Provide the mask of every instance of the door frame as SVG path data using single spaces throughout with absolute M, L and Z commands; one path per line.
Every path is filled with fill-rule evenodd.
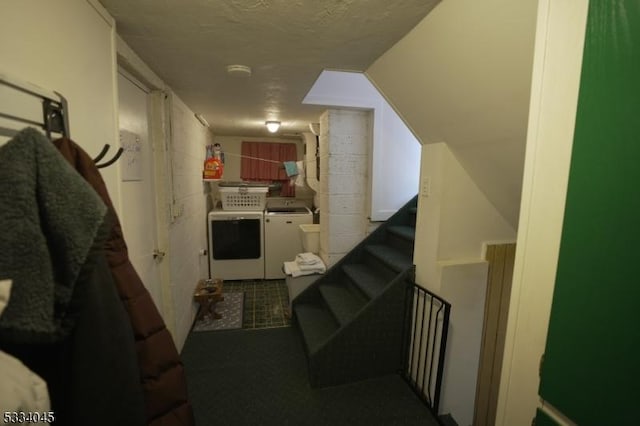
M 516 246 L 515 242 L 509 243 L 486 244 L 484 257 L 488 264 L 488 274 L 482 340 L 474 409 L 474 426 L 492 426 L 495 422 L 500 376 L 503 359 L 508 314 Z
M 147 98 L 149 133 L 149 140 L 152 152 L 154 176 L 156 227 L 157 246 L 159 251 L 164 252 L 164 261 L 158 262 L 159 281 L 162 303 L 158 308 L 161 313 L 166 326 L 170 333 L 175 337 L 176 327 L 173 296 L 171 289 L 170 250 L 169 231 L 171 214 L 170 209 L 171 203 L 167 201 L 171 193 L 171 177 L 169 165 L 171 161 L 170 143 L 171 139 L 170 119 L 171 103 L 171 94 L 162 82 L 118 36 L 117 43 L 117 73 L 123 72 L 124 77 L 131 77 L 147 88 Z
M 559 2 L 551 0 L 539 0 L 538 12 L 522 194 L 514 272 L 496 418 L 496 425 L 505 426 L 530 424 L 540 403 L 538 393 L 540 360 L 545 346 L 558 258 L 574 131 L 586 25 L 589 0 Z

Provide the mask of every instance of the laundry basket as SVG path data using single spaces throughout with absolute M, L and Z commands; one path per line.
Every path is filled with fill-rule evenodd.
M 268 185 L 247 185 L 243 184 L 231 186 L 220 184 L 218 189 L 220 194 L 223 210 L 254 211 L 260 211 L 265 209 L 266 203 L 266 198 L 268 190 Z

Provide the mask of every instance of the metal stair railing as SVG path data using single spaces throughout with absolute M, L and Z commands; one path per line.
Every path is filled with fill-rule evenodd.
M 451 304 L 444 299 L 424 288 L 411 282 L 407 289 L 405 320 L 403 335 L 403 355 L 404 363 L 401 375 L 420 399 L 427 405 L 436 418 L 438 414 L 443 374 Z

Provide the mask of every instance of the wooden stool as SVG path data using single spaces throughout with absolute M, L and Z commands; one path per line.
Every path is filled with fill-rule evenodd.
M 203 318 L 208 314 L 212 315 L 214 319 L 219 319 L 223 317 L 219 313 L 215 312 L 215 304 L 220 301 L 224 301 L 223 290 L 223 283 L 222 279 L 216 279 L 212 280 L 201 280 L 199 281 L 194 294 L 194 300 L 200 304 L 196 320 Z

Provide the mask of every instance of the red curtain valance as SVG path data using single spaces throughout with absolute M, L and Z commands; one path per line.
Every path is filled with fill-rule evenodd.
M 296 145 L 292 143 L 252 142 L 243 141 L 241 147 L 241 179 L 251 181 L 276 181 L 282 183 L 282 187 L 281 196 L 295 196 L 295 187 L 289 184 L 289 179 L 283 166 L 283 161 L 297 161 L 297 152 Z

